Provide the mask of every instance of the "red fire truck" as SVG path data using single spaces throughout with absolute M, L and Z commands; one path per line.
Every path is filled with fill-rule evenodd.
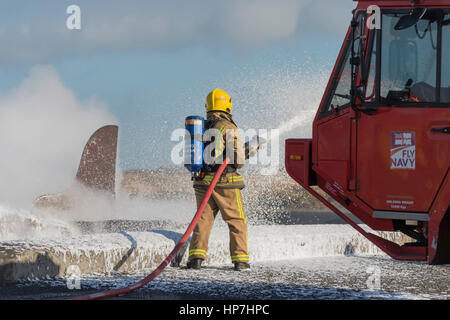
M 313 123 L 312 139 L 287 139 L 285 151 L 286 170 L 292 178 L 391 257 L 400 260 L 426 260 L 431 264 L 450 264 L 450 73 L 450 1 L 438 0 L 370 0 L 359 0 L 353 14 L 349 28 Z M 384 231 L 400 231 L 415 240 L 410 243 L 400 245 L 369 232 L 351 217 L 356 217 L 373 230 Z M 330 201 L 316 189 L 321 189 L 338 203 Z

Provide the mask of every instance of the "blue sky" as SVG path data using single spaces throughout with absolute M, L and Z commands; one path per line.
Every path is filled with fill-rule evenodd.
M 301 68 L 318 69 L 325 73 L 330 72 L 343 39 L 355 2 L 348 0 L 242 0 L 219 1 L 191 0 L 151 1 L 59 0 L 49 1 L 3 0 L 0 5 L 0 38 L 2 45 L 0 52 L 0 94 L 6 95 L 29 77 L 30 69 L 37 65 L 45 65 L 55 68 L 64 86 L 68 88 L 82 101 L 94 97 L 106 105 L 108 110 L 117 120 L 120 126 L 120 161 L 122 169 L 151 168 L 168 165 L 173 144 L 169 138 L 173 129 L 182 127 L 185 116 L 203 113 L 204 98 L 211 88 L 220 87 L 230 92 L 234 100 L 235 120 L 243 126 L 253 124 L 249 119 L 253 117 L 249 95 L 256 94 L 248 91 L 274 76 L 279 86 L 298 80 L 297 74 L 302 74 Z M 65 25 L 67 17 L 66 7 L 76 3 L 81 9 L 81 30 L 68 30 Z M 273 127 L 270 110 L 265 110 L 258 123 L 259 127 Z M 288 113 L 284 112 L 277 119 L 289 118 L 295 114 L 295 105 Z M 274 89 L 258 87 L 258 93 Z M 240 90 L 245 83 L 252 83 L 246 90 Z M 286 80 L 280 73 L 286 71 Z M 275 105 L 273 100 L 266 105 Z

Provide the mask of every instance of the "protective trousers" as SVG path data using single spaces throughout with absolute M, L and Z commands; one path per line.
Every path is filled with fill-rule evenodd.
M 249 258 L 247 240 L 247 222 L 245 217 L 240 189 L 223 189 L 215 188 L 194 230 L 190 244 L 189 253 L 189 260 L 196 258 L 205 259 L 208 251 L 208 242 L 211 230 L 216 216 L 220 209 L 223 220 L 228 224 L 230 245 L 230 253 L 232 262 L 248 262 Z M 206 188 L 194 188 L 197 202 L 197 207 L 199 207 L 206 192 Z

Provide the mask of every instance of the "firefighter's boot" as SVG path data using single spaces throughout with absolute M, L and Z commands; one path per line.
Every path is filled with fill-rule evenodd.
M 234 265 L 234 270 L 237 271 L 249 271 L 250 269 L 250 265 L 248 263 L 244 262 L 235 262 Z
M 188 260 L 187 267 L 189 269 L 201 269 L 201 265 L 203 260 L 202 259 L 196 258 L 197 259 L 193 259 L 189 261 Z

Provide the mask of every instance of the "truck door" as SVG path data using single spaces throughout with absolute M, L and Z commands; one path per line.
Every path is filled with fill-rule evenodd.
M 422 213 L 428 212 L 437 193 L 449 171 L 450 157 L 450 13 L 442 10 L 429 10 L 415 26 L 398 31 L 396 26 L 401 16 L 408 13 L 388 11 L 382 13 L 382 26 L 372 53 L 375 58 L 371 60 L 373 90 L 367 88 L 366 97 L 378 105 L 377 112 L 371 115 L 363 113 L 357 118 L 356 166 L 357 186 L 356 195 L 375 211 L 402 211 Z M 367 85 L 370 86 L 370 74 Z

